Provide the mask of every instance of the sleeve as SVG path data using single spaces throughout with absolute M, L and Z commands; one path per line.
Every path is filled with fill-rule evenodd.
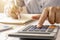
M 27 6 L 27 11 L 30 13 L 34 13 L 32 14 L 36 13 L 40 13 L 41 9 L 39 2 L 42 0 L 24 0 L 25 2 L 26 8 Z
M 56 6 L 60 6 L 60 0 L 50 0 L 46 1 L 45 6 L 44 4 L 45 7 Z

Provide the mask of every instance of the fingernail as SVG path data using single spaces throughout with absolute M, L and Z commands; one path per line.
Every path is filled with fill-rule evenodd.
M 37 28 L 41 28 L 42 26 L 41 25 L 37 25 Z

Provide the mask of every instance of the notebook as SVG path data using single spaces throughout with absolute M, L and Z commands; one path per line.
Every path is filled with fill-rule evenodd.
M 0 19 L 0 23 L 12 24 L 24 24 L 33 20 L 32 19 L 31 17 L 34 15 L 37 15 L 35 14 L 22 14 L 21 17 L 21 19 L 17 20 L 18 19 L 13 19 L 10 17 L 2 16 L 0 15 L 1 16 Z

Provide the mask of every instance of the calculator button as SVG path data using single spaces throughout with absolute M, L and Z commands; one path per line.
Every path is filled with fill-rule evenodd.
M 31 28 L 26 31 L 32 31 L 36 29 L 33 28 Z
M 45 32 L 46 31 L 48 27 L 45 26 L 40 29 L 42 31 L 40 32 Z
M 57 27 L 53 25 L 52 25 L 48 27 L 51 28 L 53 29 Z
M 51 25 L 50 27 L 49 25 L 48 32 L 52 32 L 56 27 L 57 26 Z
M 42 29 L 39 31 L 44 32 L 46 31 L 46 29 Z
M 48 32 L 51 32 L 55 29 L 49 29 Z
M 40 31 L 40 29 L 36 29 L 33 31 Z

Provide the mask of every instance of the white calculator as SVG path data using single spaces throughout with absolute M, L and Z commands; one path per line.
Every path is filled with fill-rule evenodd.
M 17 33 L 9 34 L 9 36 L 18 37 L 22 38 L 26 38 L 31 39 L 29 38 L 34 39 L 56 39 L 58 31 L 59 31 L 59 26 L 53 25 L 44 25 L 40 28 L 35 27 L 38 25 L 30 25 L 28 26 L 23 29 L 18 31 Z

